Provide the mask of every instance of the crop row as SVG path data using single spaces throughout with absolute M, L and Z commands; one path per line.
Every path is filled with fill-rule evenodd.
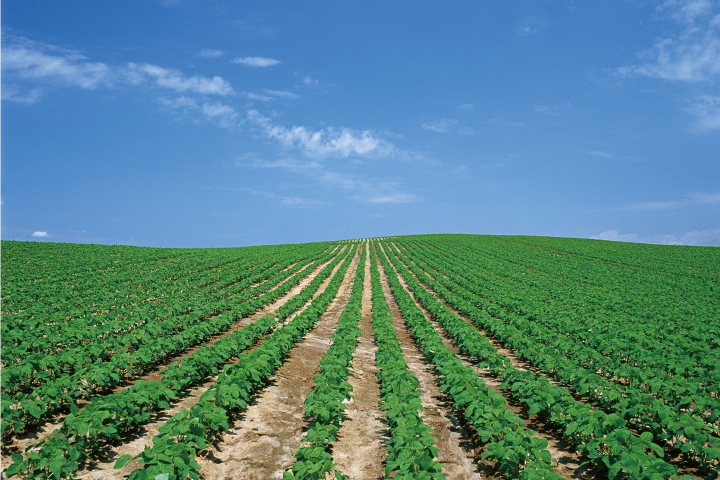
M 95 459 L 112 444 L 121 440 L 122 436 L 149 422 L 153 413 L 170 407 L 170 401 L 204 379 L 207 375 L 217 373 L 219 366 L 251 345 L 278 324 L 273 317 L 264 317 L 258 321 L 241 329 L 213 344 L 196 351 L 187 361 L 172 363 L 164 373 L 160 381 L 138 381 L 131 387 L 115 394 L 93 398 L 91 403 L 80 411 L 73 404 L 72 413 L 52 436 L 27 448 L 26 455 L 16 454 L 12 455 L 13 463 L 3 472 L 8 476 L 19 474 L 31 479 L 60 478 L 70 477 L 90 458 Z
M 441 389 L 453 400 L 455 408 L 463 414 L 468 424 L 472 426 L 487 446 L 483 458 L 497 462 L 500 470 L 508 478 L 529 478 L 554 480 L 562 478 L 551 470 L 557 464 L 547 450 L 548 440 L 533 438 L 536 432 L 525 428 L 524 422 L 510 411 L 504 397 L 490 389 L 472 368 L 464 366 L 458 357 L 447 348 L 433 325 L 425 319 L 423 312 L 418 308 L 414 300 L 403 288 L 394 269 L 398 269 L 407 279 L 407 273 L 398 262 L 394 262 L 396 267 L 391 266 L 383 252 L 380 258 L 388 278 L 389 285 L 406 321 L 428 360 L 434 364 L 437 374 L 440 378 Z
M 153 440 L 153 445 L 134 457 L 129 455 L 120 457 L 114 466 L 120 469 L 135 457 L 144 466 L 129 473 L 129 480 L 153 480 L 159 475 L 168 480 L 181 480 L 189 476 L 194 479 L 200 478 L 199 465 L 195 459 L 198 452 L 206 448 L 209 442 L 230 426 L 229 421 L 246 409 L 252 395 L 264 387 L 269 377 L 277 371 L 286 355 L 296 342 L 312 329 L 335 297 L 354 255 L 348 255 L 324 291 L 314 299 L 308 307 L 290 321 L 279 328 L 255 350 L 240 356 L 238 363 L 223 370 L 216 381 L 190 409 L 176 414 L 161 427 L 158 434 Z
M 502 249 L 479 250 L 478 241 L 450 245 L 446 240 L 435 244 L 423 242 L 426 247 L 455 263 L 460 262 L 469 268 L 465 269 L 483 289 L 488 299 L 499 304 L 504 308 L 539 319 L 551 319 L 562 328 L 583 335 L 587 342 L 607 354 L 620 357 L 626 363 L 632 363 L 644 368 L 663 368 L 673 375 L 690 378 L 718 369 L 716 354 L 720 329 L 711 323 L 697 321 L 698 315 L 709 308 L 707 304 L 712 288 L 698 281 L 692 282 L 679 276 L 672 277 L 674 290 L 669 292 L 656 286 L 664 278 L 653 271 L 641 275 L 635 272 L 631 276 L 625 275 L 623 270 L 612 272 L 617 278 L 607 277 L 602 281 L 603 287 L 587 285 L 583 280 L 592 270 L 592 277 L 601 276 L 593 262 L 581 262 L 584 273 L 576 276 L 561 267 L 565 265 L 580 266 L 574 255 L 544 254 L 545 261 L 534 259 L 527 248 L 516 252 L 504 244 Z M 628 286 L 633 286 L 633 294 L 643 301 L 627 302 Z M 693 302 L 685 308 L 677 307 L 681 302 Z M 612 269 L 608 262 L 603 262 L 602 268 Z M 633 329 L 625 328 L 630 321 Z M 570 257 L 573 261 L 564 261 L 564 257 Z M 553 274 L 545 274 L 543 270 L 550 270 Z M 715 375 L 715 384 L 720 379 Z
M 332 337 L 332 344 L 320 362 L 317 372 L 314 377 L 315 384 L 305 401 L 305 416 L 310 419 L 307 433 L 301 446 L 295 454 L 296 462 L 289 471 L 284 472 L 283 480 L 325 480 L 327 474 L 331 474 L 335 466 L 331 452 L 332 445 L 344 419 L 343 412 L 347 408 L 343 402 L 352 398 L 352 387 L 348 380 L 349 370 L 358 341 L 362 333 L 358 327 L 358 320 L 362 318 L 361 307 L 364 284 L 366 255 L 365 244 L 360 244 L 360 258 L 348 302 L 338 320 L 338 326 Z M 334 477 L 338 480 L 350 478 L 335 470 Z
M 209 319 L 200 316 L 195 322 L 184 325 L 185 329 L 172 336 L 167 336 L 168 332 L 179 331 L 177 324 L 196 316 L 185 316 L 173 317 L 157 324 L 155 332 L 149 332 L 144 336 L 133 337 L 139 348 L 131 352 L 124 350 L 113 355 L 109 362 L 89 365 L 72 375 L 65 374 L 55 381 L 34 390 L 31 394 L 19 395 L 12 399 L 3 394 L 3 435 L 6 437 L 25 428 L 28 423 L 36 423 L 57 411 L 74 404 L 77 400 L 98 392 L 105 392 L 127 378 L 139 375 L 158 362 L 199 343 L 210 336 L 218 333 L 242 318 L 287 292 L 325 258 L 321 258 L 306 268 L 304 275 L 300 273 L 277 288 L 268 292 L 270 288 L 294 273 L 293 269 L 278 272 L 263 284 L 249 290 L 243 295 L 236 298 L 239 303 L 227 307 L 226 311 Z
M 19 315 L 5 315 L 8 331 L 3 333 L 8 342 L 3 342 L 3 361 L 6 366 L 30 356 L 30 360 L 37 362 L 49 353 L 61 352 L 67 348 L 129 332 L 156 318 L 200 308 L 204 305 L 226 298 L 238 291 L 238 281 L 244 289 L 253 282 L 241 282 L 248 277 L 254 277 L 278 263 L 277 257 L 256 258 L 260 263 L 251 262 L 242 271 L 208 269 L 211 274 L 198 276 L 187 275 L 183 279 L 184 286 L 170 285 L 147 293 L 150 302 L 137 299 L 138 287 L 135 277 L 121 284 L 110 288 L 121 298 L 113 298 L 108 305 L 99 306 L 100 314 L 79 311 L 80 318 L 74 318 L 68 309 L 63 309 L 62 296 L 53 302 L 53 308 L 60 308 L 61 313 L 55 314 L 39 309 L 24 312 Z M 101 302 L 95 295 L 81 301 L 85 306 Z M 289 256 L 286 266 L 298 260 L 303 257 Z M 151 282 L 154 274 L 157 281 L 157 271 L 147 277 L 146 281 Z M 57 316 L 70 319 L 57 322 Z
M 636 437 L 627 427 L 625 420 L 617 414 L 608 414 L 576 401 L 566 389 L 551 385 L 546 377 L 514 368 L 505 356 L 499 355 L 486 338 L 463 320 L 450 312 L 447 307 L 424 288 L 408 272 L 406 278 L 408 285 L 419 300 L 457 341 L 459 348 L 480 362 L 479 367 L 489 367 L 491 371 L 504 381 L 503 387 L 511 389 L 515 396 L 528 405 L 530 414 L 538 413 L 564 430 L 564 436 L 594 463 L 601 468 L 606 468 L 613 479 L 621 470 L 636 479 L 667 478 L 674 477 L 677 469 L 661 459 L 647 453 L 646 449 L 659 456 L 663 455 L 662 449 L 652 442 L 652 435 L 648 432 Z M 466 301 L 458 300 L 448 289 L 438 288 L 435 292 L 478 324 L 485 326 L 493 317 Z M 501 337 L 505 343 L 524 335 L 520 330 L 514 330 L 511 337 Z M 432 288 L 428 278 L 419 273 L 419 278 Z
M 382 286 L 375 252 L 371 252 L 371 275 L 373 312 L 372 317 L 373 334 L 377 345 L 376 354 L 377 376 L 381 383 L 380 390 L 382 398 L 380 407 L 385 411 L 385 419 L 389 429 L 390 438 L 385 445 L 387 449 L 385 476 L 399 480 L 426 479 L 445 480 L 440 463 L 436 460 L 438 452 L 435 446 L 431 428 L 424 423 L 419 412 L 423 409 L 421 401 L 420 381 L 409 370 L 396 334 L 391 312 L 386 301 Z
M 666 445 L 668 450 L 679 449 L 685 457 L 693 458 L 704 468 L 709 471 L 717 470 L 720 453 L 717 434 L 718 430 L 705 415 L 708 403 L 706 397 L 687 395 L 676 397 L 674 404 L 666 404 L 659 393 L 669 396 L 663 387 L 654 390 L 652 395 L 635 388 L 613 383 L 580 364 L 586 356 L 583 345 L 568 345 L 568 338 L 511 313 L 498 311 L 470 293 L 458 276 L 453 276 L 456 280 L 451 292 L 415 269 L 417 275 L 429 286 L 460 310 L 466 312 L 469 302 L 476 310 L 484 309 L 484 319 L 481 325 L 537 367 L 544 370 L 577 393 L 587 395 L 596 405 L 621 417 L 623 422 L 642 432 L 649 433 L 654 442 Z M 711 410 L 711 421 L 715 420 L 719 412 Z

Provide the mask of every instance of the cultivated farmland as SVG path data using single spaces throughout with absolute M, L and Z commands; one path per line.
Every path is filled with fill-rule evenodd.
M 717 478 L 720 465 L 720 248 L 659 246 L 558 238 L 460 235 L 429 235 L 229 249 L 159 249 L 136 247 L 14 242 L 2 242 L 2 465 L 4 478 L 169 479 L 326 479 L 634 478 L 638 479 Z

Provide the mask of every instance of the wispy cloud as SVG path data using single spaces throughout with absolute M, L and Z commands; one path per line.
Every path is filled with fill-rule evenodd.
M 517 29 L 516 31 L 517 35 L 522 37 L 532 35 L 537 33 L 541 30 L 546 28 L 548 23 L 544 17 L 533 16 L 525 19 Z
M 694 129 L 701 132 L 720 129 L 720 98 L 717 94 L 717 85 L 720 80 L 720 3 L 707 0 L 666 0 L 657 9 L 660 19 L 672 19 L 680 25 L 678 33 L 658 39 L 650 50 L 640 54 L 646 62 L 640 64 L 621 67 L 616 72 L 622 76 L 642 76 L 692 84 L 702 86 L 710 90 L 704 95 L 700 95 L 688 101 L 689 106 L 686 110 L 695 117 Z
M 685 233 L 679 237 L 672 235 L 641 236 L 633 233 L 626 234 L 622 234 L 617 230 L 608 230 L 597 235 L 591 236 L 590 239 L 638 243 L 662 244 L 675 245 L 720 246 L 720 228 L 716 228 L 711 230 L 693 231 Z
M 567 105 L 550 105 L 538 104 L 534 106 L 534 111 L 537 113 L 541 113 L 543 114 L 556 116 L 560 114 L 561 111 L 567 108 Z
M 328 202 L 324 201 L 310 199 L 302 197 L 282 196 L 278 198 L 280 199 L 280 204 L 284 206 L 301 207 L 314 207 L 328 204 Z
M 232 63 L 241 64 L 252 67 L 268 67 L 273 66 L 280 63 L 280 61 L 272 58 L 260 57 L 238 57 L 231 60 Z
M 353 155 L 364 157 L 386 157 L 394 155 L 395 149 L 392 143 L 377 137 L 370 130 L 358 131 L 347 128 L 338 129 L 331 127 L 325 129 L 313 130 L 304 126 L 294 126 L 290 128 L 280 125 L 273 124 L 270 118 L 265 117 L 256 110 L 248 110 L 247 118 L 260 128 L 266 137 L 277 141 L 286 148 L 294 148 L 298 149 L 308 156 L 321 158 L 334 156 L 339 157 L 347 157 Z
M 34 42 L 27 39 L 3 36 L 2 61 L 3 74 L 11 79 L 27 79 L 37 81 L 53 82 L 66 86 L 72 86 L 87 89 L 95 89 L 101 86 L 110 84 L 113 80 L 113 73 L 111 68 L 103 62 L 91 62 L 84 56 L 76 52 Z
M 220 57 L 224 55 L 224 53 L 222 50 L 214 49 L 206 49 L 199 52 L 199 56 L 207 58 L 215 58 Z
M 641 202 L 626 204 L 621 208 L 629 210 L 664 210 L 691 207 L 720 205 L 720 193 L 696 193 L 687 195 L 683 198 L 678 200 L 654 201 Z
M 707 131 L 720 129 L 720 96 L 714 96 L 706 95 L 697 97 L 690 102 L 690 105 L 687 109 L 695 118 L 694 128 L 700 131 Z
M 48 233 L 44 231 L 36 231 L 31 234 L 32 237 L 41 238 L 45 238 L 49 237 Z
M 2 65 L 4 80 L 9 86 L 9 92 L 3 92 L 3 96 L 7 100 L 25 103 L 34 103 L 40 98 L 43 91 L 38 84 L 44 88 L 61 87 L 75 87 L 89 90 L 120 85 L 132 85 L 137 86 L 149 83 L 181 93 L 193 93 L 203 95 L 230 95 L 235 92 L 229 82 L 220 77 L 186 76 L 180 71 L 150 64 L 129 63 L 123 66 L 114 66 L 101 62 L 91 62 L 83 55 L 71 50 L 32 41 L 22 37 L 3 36 Z M 36 83 L 24 92 L 16 83 L 20 81 Z
M 457 120 L 445 118 L 422 124 L 422 128 L 428 130 L 438 133 L 447 133 L 453 130 L 458 124 Z
M 612 159 L 617 158 L 612 154 L 607 152 L 601 151 L 588 151 L 587 153 L 590 155 L 608 159 Z
M 362 203 L 397 204 L 413 203 L 419 201 L 419 197 L 414 194 L 402 191 L 399 185 L 395 181 L 377 179 L 369 180 L 353 174 L 334 172 L 325 172 L 317 178 L 331 188 L 340 188 L 351 193 L 351 198 Z
M 280 168 L 289 170 L 296 173 L 309 174 L 315 171 L 319 171 L 321 164 L 316 161 L 300 160 L 292 158 L 286 158 L 272 161 L 256 159 L 248 163 L 255 168 Z
M 3 85 L 2 90 L 2 100 L 14 102 L 14 103 L 27 104 L 27 105 L 36 103 L 40 100 L 44 93 L 43 90 L 38 88 L 32 89 L 26 92 L 22 92 L 18 86 L 13 84 Z
M 663 3 L 657 10 L 664 16 L 668 16 L 682 24 L 682 29 L 679 34 L 659 39 L 650 51 L 642 55 L 652 61 L 643 64 L 623 67 L 617 71 L 622 75 L 639 75 L 679 81 L 698 82 L 712 80 L 720 74 L 720 16 L 715 11 L 718 5 L 706 0 L 671 0 Z
M 232 126 L 237 118 L 238 114 L 233 107 L 219 102 L 213 103 L 204 103 L 202 106 L 202 113 L 209 119 L 214 119 L 218 120 L 221 126 L 228 127 Z
M 275 97 L 283 98 L 288 99 L 298 99 L 300 96 L 292 92 L 285 90 L 281 91 L 268 89 L 264 89 L 264 92 Z
M 420 126 L 424 129 L 437 133 L 451 133 L 458 134 L 471 135 L 475 132 L 471 129 L 466 127 L 460 127 L 458 121 L 454 119 L 445 118 L 425 123 Z
M 193 76 L 189 77 L 185 76 L 179 71 L 150 64 L 143 64 L 129 63 L 127 67 L 129 72 L 131 81 L 135 83 L 144 81 L 148 78 L 158 86 L 171 89 L 181 93 L 186 92 L 190 92 L 205 95 L 220 95 L 225 96 L 235 93 L 229 82 L 218 76 L 214 76 L 211 78 L 200 76 Z
M 241 122 L 238 112 L 232 106 L 219 102 L 215 102 L 199 101 L 193 98 L 185 96 L 174 98 L 161 97 L 159 100 L 162 105 L 172 111 L 181 112 L 181 117 L 190 112 L 196 112 L 200 113 L 208 120 L 215 121 L 220 126 L 226 128 L 230 128 L 238 126 Z
M 473 105 L 469 103 L 465 103 L 467 104 L 462 104 L 457 107 L 457 110 L 464 111 L 473 111 L 474 109 Z
M 330 189 L 346 191 L 351 199 L 360 203 L 395 204 L 413 203 L 419 201 L 419 197 L 415 194 L 405 191 L 401 184 L 397 181 L 380 178 L 369 178 L 365 175 L 329 170 L 321 163 L 315 160 L 300 160 L 292 158 L 287 158 L 271 161 L 256 159 L 251 157 L 250 161 L 241 160 L 240 164 L 254 168 L 280 168 L 301 175 Z
M 262 95 L 251 92 L 245 92 L 244 95 L 248 98 L 252 100 L 254 100 L 266 102 L 270 102 L 276 99 L 272 97 L 267 95 Z

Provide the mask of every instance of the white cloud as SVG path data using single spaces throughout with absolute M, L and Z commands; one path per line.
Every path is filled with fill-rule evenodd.
M 206 95 L 215 94 L 225 96 L 235 93 L 229 82 L 218 76 L 214 76 L 211 78 L 199 76 L 186 77 L 179 71 L 150 64 L 143 64 L 129 63 L 127 67 L 129 75 L 128 77 L 132 83 L 137 83 L 147 78 L 153 80 L 157 86 L 171 89 L 180 92 L 188 92 Z
M 220 50 L 216 49 L 206 49 L 201 51 L 200 50 L 199 54 L 201 57 L 210 58 L 216 58 L 221 56 L 224 55 L 224 52 Z
M 711 194 L 703 193 L 697 193 L 689 196 L 692 202 L 701 205 L 709 205 L 720 204 L 720 193 Z
M 651 60 L 645 64 L 628 66 L 617 69 L 620 75 L 638 75 L 677 81 L 696 82 L 712 81 L 720 75 L 720 14 L 715 13 L 713 3 L 706 0 L 673 0 L 664 2 L 657 10 L 682 24 L 682 30 L 679 34 L 659 39 L 650 51 L 643 55 Z
M 468 135 L 474 134 L 473 130 L 467 127 L 459 127 L 457 121 L 453 119 L 444 118 L 431 122 L 424 123 L 420 126 L 424 129 L 438 133 L 450 133 Z
M 280 199 L 280 203 L 282 206 L 305 207 L 311 207 L 316 206 L 325 205 L 329 202 L 309 199 L 302 197 L 297 197 L 281 196 Z
M 44 238 L 49 237 L 48 233 L 44 231 L 36 231 L 31 234 L 32 237 Z
M 473 111 L 474 109 L 473 105 L 469 103 L 465 103 L 467 104 L 462 104 L 457 107 L 457 110 L 464 111 Z
M 438 133 L 448 133 L 453 130 L 454 130 L 458 123 L 457 120 L 445 118 L 431 122 L 422 124 L 422 128 L 428 130 Z
M 252 92 L 245 92 L 244 95 L 248 98 L 252 100 L 256 100 L 265 102 L 269 102 L 275 100 L 275 98 L 269 96 L 256 94 Z
M 564 110 L 568 105 L 549 105 L 539 104 L 534 106 L 534 112 L 541 113 L 555 116 L 559 115 L 560 111 Z
M 250 163 L 254 168 L 282 168 L 298 173 L 308 174 L 312 171 L 317 171 L 322 165 L 316 161 L 311 161 L 299 160 L 292 158 L 283 159 L 272 161 L 256 160 Z
M 185 96 L 170 99 L 162 96 L 159 100 L 163 105 L 172 109 L 199 109 L 200 107 L 196 100 Z
M 658 201 L 652 201 L 627 204 L 622 208 L 632 210 L 664 210 L 682 208 L 704 206 L 720 205 L 720 194 L 714 193 L 695 193 L 684 196 L 686 197 L 680 200 Z
M 315 79 L 314 79 L 308 75 L 305 78 L 304 76 L 303 83 L 307 86 L 315 86 L 319 85 L 319 81 Z
M 707 95 L 694 98 L 687 110 L 695 117 L 695 122 L 694 127 L 699 131 L 708 131 L 720 129 L 720 96 L 711 96 Z
M 234 108 L 228 105 L 218 102 L 214 103 L 204 103 L 202 106 L 202 113 L 209 119 L 213 119 L 218 120 L 219 124 L 224 127 L 230 127 L 234 125 L 234 121 L 237 119 L 238 115 Z
M 405 193 L 401 192 L 389 193 L 381 193 L 373 193 L 367 196 L 365 200 L 366 203 L 389 203 L 398 204 L 413 203 L 418 201 L 418 197 L 414 194 Z
M 695 245 L 720 246 L 720 228 L 716 228 L 711 230 L 696 231 L 686 232 L 679 238 L 674 235 L 660 235 L 647 237 L 643 237 L 633 233 L 627 234 L 621 234 L 616 230 L 608 230 L 597 235 L 591 236 L 590 239 L 638 243 L 662 244 L 673 245 Z
M 610 159 L 614 159 L 615 155 L 602 151 L 588 151 L 587 154 L 595 156 Z
M 2 100 L 23 104 L 33 104 L 38 102 L 44 93 L 42 89 L 33 89 L 27 92 L 21 92 L 17 85 L 9 84 L 11 85 L 3 85 L 2 90 Z
M 401 191 L 398 184 L 392 181 L 375 179 L 376 180 L 367 179 L 351 174 L 335 172 L 326 172 L 317 177 L 320 181 L 333 188 L 340 188 L 350 192 L 354 200 L 363 203 L 393 203 L 397 204 L 412 203 L 419 201 L 418 195 Z
M 709 0 L 666 0 L 663 4 L 658 7 L 658 11 L 666 13 L 671 17 L 680 22 L 689 24 L 693 24 L 698 17 L 702 17 L 712 13 L 712 2 Z
M 277 97 L 288 99 L 295 99 L 299 98 L 299 95 L 289 91 L 281 91 L 268 89 L 264 89 L 264 92 L 270 95 Z
M 79 87 L 85 89 L 94 89 L 111 83 L 113 78 L 112 70 L 107 64 L 100 62 L 90 62 L 82 55 L 69 51 L 61 51 L 50 46 L 38 44 L 25 39 L 16 39 L 10 38 L 10 45 L 2 47 L 2 69 L 4 75 L 8 75 L 12 78 L 19 78 L 37 81 L 47 81 L 59 83 L 63 85 Z M 3 43 L 7 45 L 8 39 L 3 37 Z M 56 54 L 58 50 L 60 55 Z
M 256 168 L 281 168 L 304 176 L 326 186 L 327 188 L 344 190 L 349 193 L 351 199 L 363 203 L 390 203 L 399 204 L 420 201 L 417 195 L 403 191 L 401 187 L 397 182 L 389 180 L 367 178 L 358 174 L 329 171 L 318 161 L 309 161 L 286 158 L 274 161 L 257 160 L 245 163 L 239 163 Z
M 184 115 L 190 112 L 198 112 L 204 115 L 207 120 L 215 120 L 221 127 L 228 128 L 234 127 L 240 123 L 238 120 L 239 115 L 235 109 L 229 105 L 218 102 L 213 103 L 207 102 L 202 102 L 186 96 L 179 97 L 170 99 L 162 96 L 159 100 L 161 104 L 171 110 L 177 111 Z
M 357 131 L 347 128 L 336 129 L 331 127 L 319 130 L 313 130 L 303 126 L 294 126 L 290 128 L 273 124 L 269 118 L 263 116 L 256 110 L 248 110 L 247 118 L 260 127 L 266 137 L 276 140 L 286 148 L 296 148 L 311 157 L 327 157 L 334 156 L 347 157 L 353 155 L 368 157 L 384 157 L 391 156 L 396 152 L 392 143 L 374 136 L 369 130 Z
M 237 57 L 230 61 L 233 63 L 241 64 L 252 67 L 268 67 L 273 66 L 281 62 L 275 59 L 262 57 Z

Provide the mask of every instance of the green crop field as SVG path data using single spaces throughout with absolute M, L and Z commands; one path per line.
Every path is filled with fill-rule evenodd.
M 513 478 L 717 478 L 720 467 L 720 248 L 637 244 L 543 237 L 458 235 L 418 235 L 304 244 L 217 249 L 178 249 L 2 241 L 2 465 L 4 478 L 170 479 L 201 478 L 295 479 L 358 478 L 430 479 Z

